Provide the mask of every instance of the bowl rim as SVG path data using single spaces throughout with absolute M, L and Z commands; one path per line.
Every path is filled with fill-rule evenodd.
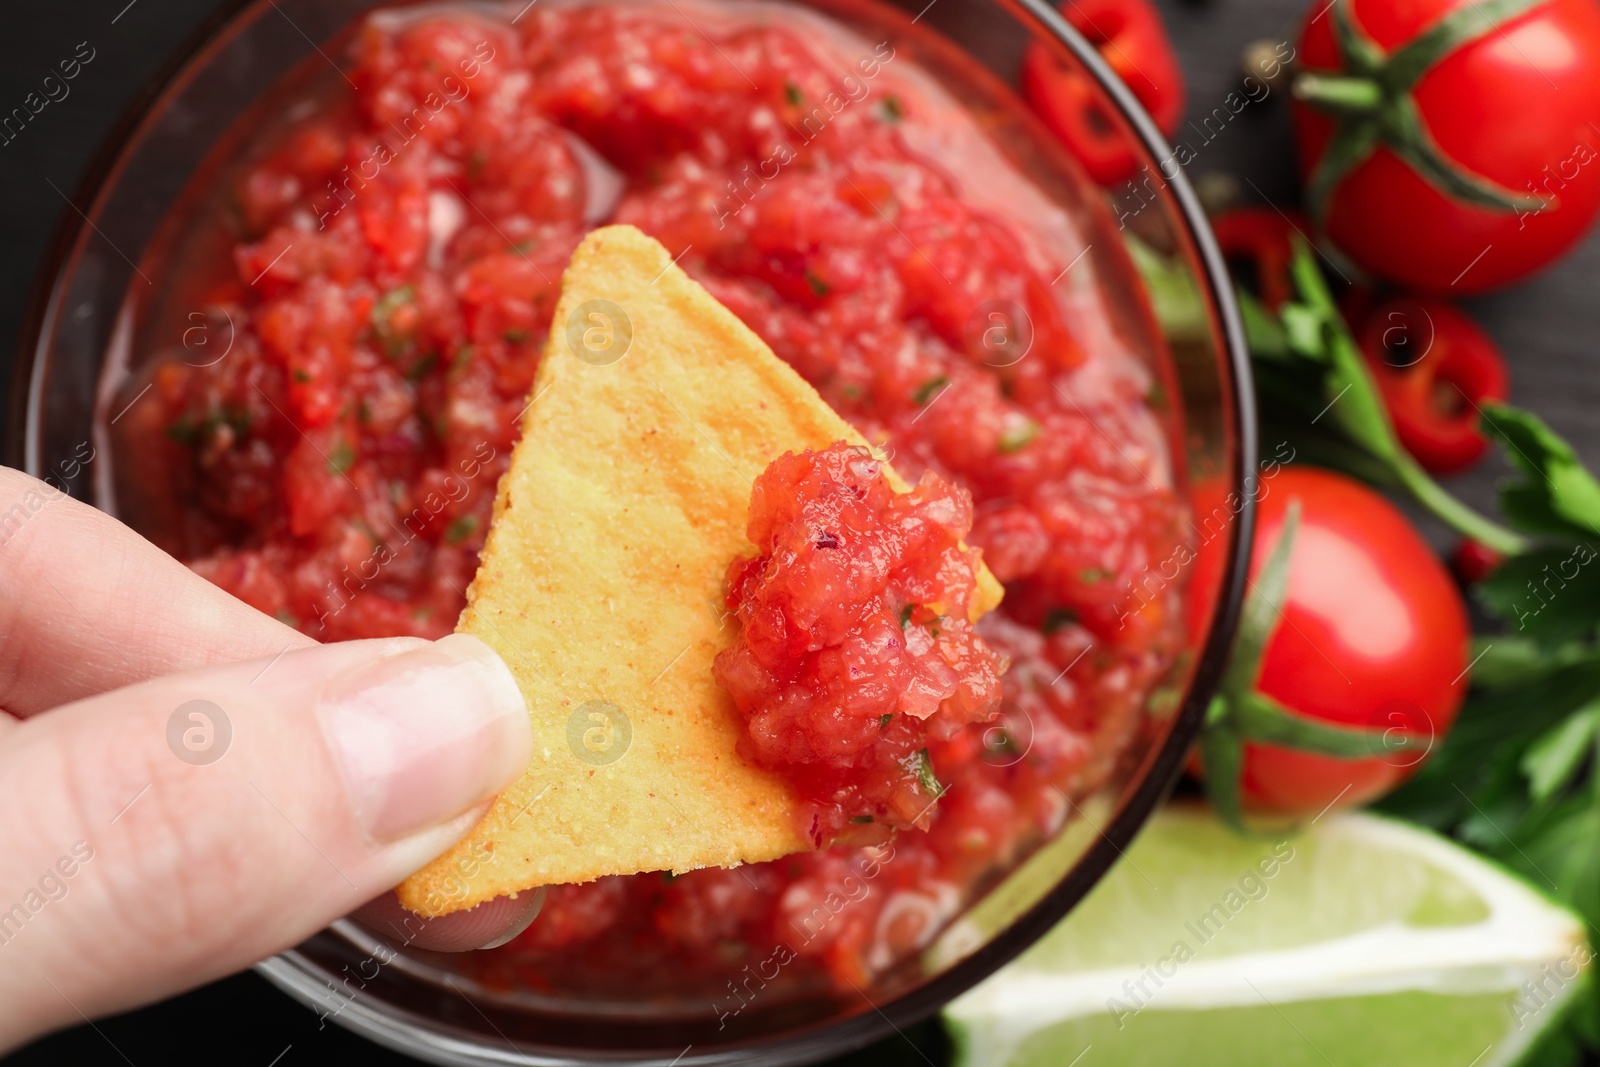
M 1147 771 L 1064 877 L 999 935 L 939 975 L 881 1005 L 866 997 L 872 1010 L 808 1027 L 775 1041 L 729 1045 L 699 1055 L 638 1053 L 553 1056 L 519 1049 L 511 1056 L 494 1047 L 475 1045 L 402 1015 L 394 1006 L 351 1002 L 332 1018 L 386 1048 L 442 1063 L 558 1065 L 605 1062 L 681 1067 L 723 1067 L 759 1050 L 763 1063 L 807 1063 L 858 1048 L 927 1019 L 1033 944 L 1075 907 L 1125 851 L 1176 782 L 1224 670 L 1241 611 L 1256 516 L 1255 494 L 1240 492 L 1241 507 L 1230 529 L 1215 616 L 1167 739 L 1147 757 Z M 38 477 L 37 439 L 46 356 L 44 328 L 56 315 L 68 266 L 94 212 L 158 100 L 179 85 L 191 63 L 224 38 L 244 12 L 272 0 L 223 0 L 141 85 L 97 150 L 59 215 L 25 306 L 12 378 L 4 462 Z M 1231 378 L 1232 432 L 1235 450 L 1229 474 L 1235 487 L 1249 486 L 1258 458 L 1258 433 L 1254 386 L 1244 329 L 1226 264 L 1201 204 L 1182 168 L 1160 176 L 1172 195 L 1209 290 L 1205 300 L 1220 327 L 1218 361 Z M 1154 160 L 1170 158 L 1172 148 L 1141 104 L 1090 43 L 1046 0 L 995 0 L 1038 22 L 1089 73 Z M 313 1010 L 324 1005 L 321 969 L 295 948 L 255 965 L 270 983 Z

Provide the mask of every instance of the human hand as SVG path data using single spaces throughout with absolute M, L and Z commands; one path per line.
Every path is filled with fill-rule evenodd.
M 510 672 L 487 646 L 464 634 L 433 642 L 406 638 L 321 645 L 223 593 L 113 519 L 25 476 L 0 467 L 0 809 L 0 1051 L 72 1022 L 150 1002 L 246 967 L 353 911 L 375 931 L 426 949 L 460 950 L 499 943 L 523 929 L 536 913 L 538 896 L 499 900 L 425 924 L 412 916 L 399 937 L 400 909 L 390 888 L 452 844 L 480 818 L 489 800 L 527 766 L 532 744 L 526 708 Z

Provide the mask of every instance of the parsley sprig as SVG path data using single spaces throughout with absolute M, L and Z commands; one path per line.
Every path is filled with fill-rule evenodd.
M 1345 323 L 1311 250 L 1298 240 L 1292 273 L 1298 296 L 1275 318 L 1246 292 L 1239 295 L 1249 333 L 1262 413 L 1264 435 L 1278 434 L 1315 462 L 1340 469 L 1379 486 L 1403 492 L 1454 530 L 1508 556 L 1524 551 L 1528 543 L 1523 535 L 1473 510 L 1440 486 L 1403 448 L 1358 343 Z

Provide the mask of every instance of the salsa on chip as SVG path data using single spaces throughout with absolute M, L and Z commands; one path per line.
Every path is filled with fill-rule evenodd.
M 740 616 L 726 605 L 729 562 L 752 554 L 746 531 L 753 486 L 784 453 L 851 448 L 877 479 L 891 477 L 887 465 L 871 458 L 864 440 L 750 330 L 677 267 L 667 249 L 631 227 L 613 225 L 590 233 L 572 258 L 509 472 L 502 479 L 479 569 L 458 627 L 490 643 L 517 674 L 533 717 L 535 760 L 469 836 L 399 887 L 402 905 L 425 916 L 446 914 L 533 887 L 655 870 L 680 871 L 769 860 L 826 843 L 804 815 L 794 778 L 748 758 L 746 723 L 712 674 L 715 660 L 740 634 Z M 982 698 L 957 700 L 966 716 L 993 712 L 998 660 L 970 634 L 970 622 L 999 602 L 1000 587 L 959 539 L 970 524 L 970 498 L 935 479 L 912 492 L 913 504 L 895 510 L 934 548 L 932 574 L 902 568 L 898 597 L 915 587 L 966 603 L 969 616 L 950 628 L 980 668 Z M 928 604 L 907 602 L 923 657 L 940 655 Z M 938 710 L 929 694 L 883 732 L 904 747 L 903 733 Z M 896 763 L 897 777 L 925 791 L 929 777 L 920 763 Z M 834 807 L 834 819 L 872 813 Z

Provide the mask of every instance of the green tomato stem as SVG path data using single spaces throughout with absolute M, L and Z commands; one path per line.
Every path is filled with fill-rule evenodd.
M 1393 752 L 1425 748 L 1427 744 L 1407 736 L 1391 737 L 1392 731 L 1369 729 L 1325 722 L 1310 718 L 1259 692 L 1251 692 L 1239 697 L 1233 709 L 1232 726 L 1242 739 L 1343 760 L 1368 759 Z
M 1354 114 L 1368 114 L 1376 111 L 1385 103 L 1385 92 L 1378 82 L 1367 77 L 1334 75 L 1305 72 L 1296 77 L 1292 85 L 1292 93 L 1297 99 L 1330 111 Z

